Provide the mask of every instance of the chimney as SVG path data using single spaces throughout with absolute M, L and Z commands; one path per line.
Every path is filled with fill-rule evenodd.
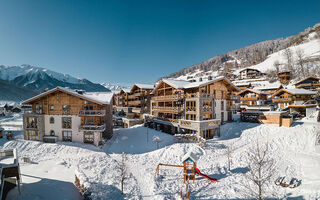
M 212 80 L 212 76 L 210 76 L 212 75 L 208 76 L 208 80 Z
M 85 90 L 78 89 L 75 90 L 78 94 L 83 95 L 85 92 Z

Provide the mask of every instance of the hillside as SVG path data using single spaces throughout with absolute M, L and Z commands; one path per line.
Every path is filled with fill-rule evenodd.
M 239 49 L 228 52 L 222 55 L 219 55 L 212 58 L 201 63 L 190 66 L 182 69 L 177 72 L 170 74 L 163 78 L 168 78 L 189 79 L 211 75 L 213 76 L 224 75 L 224 73 L 253 66 L 265 72 L 273 66 L 275 60 L 268 62 L 268 66 L 264 65 L 258 65 L 268 59 L 271 55 L 281 51 L 288 48 L 294 49 L 296 46 L 301 45 L 305 43 L 309 43 L 309 45 L 302 46 L 304 56 L 310 58 L 309 60 L 306 60 L 305 64 L 309 66 L 312 65 L 316 61 L 320 60 L 320 54 L 316 54 L 316 50 L 320 49 L 320 44 L 319 40 L 320 36 L 320 24 L 318 24 L 313 27 L 305 30 L 305 31 L 295 35 L 289 37 L 266 41 L 261 42 Z M 310 48 L 314 50 L 310 52 Z M 296 53 L 293 50 L 292 54 Z M 281 62 L 281 58 L 279 61 Z
M 9 82 L 2 80 L 0 80 L 0 100 L 6 101 L 10 101 L 19 102 L 23 100 L 27 99 L 37 94 L 37 93 L 29 89 L 20 87 L 13 84 Z
M 11 84 L 37 92 L 41 92 L 47 88 L 51 89 L 58 86 L 67 87 L 74 89 L 82 89 L 90 92 L 101 91 L 108 92 L 110 90 L 97 83 L 94 83 L 86 79 L 82 79 L 73 77 L 69 75 L 60 73 L 45 69 L 46 68 L 37 67 L 29 65 L 13 66 L 3 66 L 3 64 L 0 68 L 0 79 L 4 80 L 11 83 Z

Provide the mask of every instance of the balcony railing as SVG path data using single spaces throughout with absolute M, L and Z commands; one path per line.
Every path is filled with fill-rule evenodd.
M 26 127 L 28 129 L 38 129 L 38 125 L 36 124 L 28 124 L 27 122 Z
M 186 96 L 186 98 L 214 98 L 214 94 L 200 93 L 187 93 Z
M 173 95 L 157 96 L 152 97 L 152 100 L 157 101 L 164 101 L 168 100 L 166 101 L 178 100 L 183 98 L 183 95 L 175 94 Z
M 202 109 L 203 112 L 212 112 L 213 110 L 214 109 L 210 106 L 203 106 Z
M 186 112 L 195 112 L 196 111 L 196 107 L 186 107 Z
M 253 101 L 258 100 L 258 97 L 240 97 L 240 101 Z
M 137 113 L 141 113 L 141 108 L 132 108 L 132 112 Z
M 157 117 L 155 118 L 159 120 L 166 121 L 176 123 L 178 123 L 179 119 L 165 118 L 161 117 Z
M 105 114 L 105 110 L 79 110 L 79 116 L 104 116 Z
M 81 132 L 86 131 L 101 132 L 105 131 L 105 126 L 104 124 L 102 125 L 80 125 L 79 127 L 79 131 Z
M 36 115 L 42 114 L 42 110 L 36 110 L 28 109 L 24 109 L 24 114 L 38 114 Z
M 276 103 L 281 102 L 290 102 L 294 100 L 291 98 L 275 98 L 271 100 Z
M 153 109 L 151 110 L 155 111 L 170 112 L 181 112 L 185 109 L 182 107 L 165 107 L 155 106 L 151 108 Z
M 237 100 L 241 98 L 237 95 L 227 95 L 227 100 Z
M 142 104 L 142 100 L 136 100 L 134 101 L 128 101 L 128 106 L 134 106 L 141 105 Z
M 307 83 L 303 84 L 299 84 L 295 86 L 298 88 L 309 87 L 315 87 L 320 86 L 320 83 Z

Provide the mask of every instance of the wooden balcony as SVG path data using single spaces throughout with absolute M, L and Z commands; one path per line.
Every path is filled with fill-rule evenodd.
M 78 115 L 81 116 L 105 116 L 105 110 L 79 110 L 79 111 Z
M 133 93 L 132 96 L 137 97 L 143 96 L 143 93 L 139 92 L 135 93 Z
M 202 108 L 202 112 L 213 112 L 213 108 L 210 106 L 203 106 Z
M 164 121 L 166 121 L 174 123 L 178 123 L 179 120 L 178 119 L 166 118 L 160 117 L 156 117 L 156 119 Z
M 156 96 L 152 97 L 152 100 L 155 101 L 176 101 L 182 99 L 183 99 L 183 95 L 176 94 L 174 95 L 170 95 L 160 96 Z
M 320 87 L 320 83 L 310 83 L 306 84 L 300 84 L 296 85 L 296 88 L 305 88 L 316 87 Z
M 186 96 L 186 98 L 214 98 L 214 95 L 213 94 L 199 93 L 187 93 Z
M 275 103 L 292 102 L 293 102 L 293 98 L 275 98 L 271 100 Z
M 141 113 L 142 109 L 140 108 L 132 108 L 132 112 L 137 113 Z
M 258 97 L 240 97 L 240 101 L 255 101 L 259 99 Z
M 86 125 L 80 125 L 79 128 L 79 132 L 89 131 L 92 132 L 104 132 L 105 130 L 105 124 L 101 125 L 88 125 L 84 124 Z
M 131 106 L 138 106 L 142 104 L 142 100 L 136 100 L 132 101 L 128 101 L 128 104 L 126 105 Z
M 186 112 L 196 112 L 196 107 L 186 107 L 185 111 L 186 109 Z
M 236 95 L 227 95 L 227 100 L 236 100 L 240 99 L 240 96 Z
M 154 106 L 153 108 L 152 106 L 152 111 L 167 112 L 172 113 L 176 113 L 183 112 L 184 108 L 182 107 L 166 107 Z

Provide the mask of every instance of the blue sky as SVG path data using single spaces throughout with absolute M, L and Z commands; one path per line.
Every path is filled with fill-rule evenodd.
M 177 0 L 162 1 L 158 0 L 98 1 L 84 1 L 78 0 L 74 1 L 62 0 L 57 1 L 29 0 L 18 1 L 14 0 L 6 1 L 0 0 L 0 64 L 7 65 L 29 64 L 46 68 L 78 77 L 83 77 L 95 82 L 102 82 L 128 84 L 136 82 L 153 82 L 158 78 L 188 66 L 199 63 L 214 56 L 261 41 L 285 37 L 302 31 L 306 28 L 320 22 L 320 1 L 277 1 L 269 0 L 243 1 L 237 0 L 233 1 Z

